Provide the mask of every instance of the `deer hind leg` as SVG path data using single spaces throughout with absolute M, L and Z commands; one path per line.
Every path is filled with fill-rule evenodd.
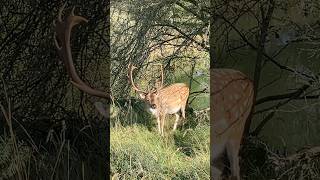
M 181 107 L 181 114 L 183 118 L 183 120 L 182 124 L 184 124 L 186 122 L 185 109 L 186 106 L 185 105 Z
M 211 148 L 211 176 L 213 180 L 220 180 L 222 179 L 223 169 L 225 168 L 225 164 L 223 158 L 224 152 L 225 154 L 226 147 L 225 143 L 213 143 L 213 144 Z M 215 141 L 214 138 L 211 139 L 214 141 Z
M 215 166 L 211 166 L 211 176 L 213 180 L 221 180 L 222 179 L 221 174 L 222 176 L 222 171 L 216 167 Z
M 175 131 L 179 122 L 179 119 L 180 117 L 178 113 L 175 114 L 176 118 L 173 129 L 173 131 Z
M 223 156 L 221 157 L 217 157 L 217 158 L 212 160 L 211 165 L 211 176 L 213 180 L 222 180 L 223 178 L 222 179 L 223 170 L 225 167 L 224 161 L 223 160 Z
M 240 180 L 240 172 L 239 159 L 239 155 L 240 143 L 233 141 L 232 141 L 227 144 L 227 155 L 230 163 L 230 167 L 231 173 L 233 179 Z
M 181 107 L 181 113 L 183 118 L 185 119 L 185 106 Z

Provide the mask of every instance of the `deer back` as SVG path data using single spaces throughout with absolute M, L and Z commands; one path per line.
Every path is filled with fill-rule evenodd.
M 158 90 L 157 93 L 157 100 L 158 102 L 156 103 L 159 108 L 163 109 L 169 113 L 173 113 L 173 111 L 182 107 L 185 107 L 188 97 L 189 93 L 189 89 L 187 85 L 183 83 L 176 83 L 174 84 L 173 84 Z

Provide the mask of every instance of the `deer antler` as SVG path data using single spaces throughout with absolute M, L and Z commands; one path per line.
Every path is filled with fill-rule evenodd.
M 64 8 L 66 4 L 64 4 L 59 10 L 57 22 L 55 22 L 55 26 L 54 41 L 55 45 L 60 56 L 71 79 L 72 84 L 82 91 L 83 91 L 91 95 L 104 98 L 109 98 L 109 94 L 108 96 L 105 92 L 95 89 L 94 89 L 89 86 L 84 82 L 81 79 L 76 72 L 72 57 L 70 42 L 71 33 L 73 26 L 74 26 L 82 22 L 89 22 L 86 18 L 79 16 L 74 15 L 74 6 L 70 14 L 63 21 L 62 16 L 62 15 Z M 59 43 L 60 41 L 61 45 Z
M 133 70 L 137 68 L 138 67 L 133 66 L 130 62 L 128 66 L 129 74 L 129 78 L 133 88 L 135 90 L 138 92 L 146 93 L 146 92 L 139 89 L 134 83 L 132 76 Z

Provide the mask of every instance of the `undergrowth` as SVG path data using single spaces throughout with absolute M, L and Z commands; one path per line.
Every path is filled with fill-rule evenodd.
M 12 138 L 6 138 L 0 137 L 0 180 L 4 179 L 8 179 L 16 177 L 17 173 L 17 171 L 22 171 L 26 168 L 31 156 L 31 152 L 29 147 L 28 146 L 24 146 L 22 142 L 17 144 L 17 149 L 14 149 Z M 23 173 L 27 173 L 25 170 Z
M 285 151 L 281 152 L 271 147 L 257 137 L 249 137 L 246 143 L 242 149 L 242 153 L 243 160 L 241 164 L 242 176 L 243 179 L 252 180 L 260 179 L 263 180 L 268 180 L 272 179 L 281 180 L 294 180 L 298 179 L 309 180 L 320 180 L 320 147 L 307 147 L 299 150 L 293 154 L 287 155 Z

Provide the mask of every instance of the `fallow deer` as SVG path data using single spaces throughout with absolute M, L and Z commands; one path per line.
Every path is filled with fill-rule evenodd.
M 54 23 L 55 25 L 54 42 L 57 50 L 60 57 L 63 62 L 67 72 L 71 79 L 71 83 L 80 90 L 93 96 L 99 97 L 101 98 L 110 99 L 110 95 L 107 93 L 100 90 L 95 89 L 91 87 L 81 80 L 77 73 L 73 62 L 71 49 L 70 42 L 71 32 L 73 27 L 78 24 L 82 22 L 88 22 L 88 20 L 80 16 L 74 15 L 74 7 L 66 18 L 62 19 L 62 15 L 65 5 L 65 3 L 59 10 L 58 15 L 58 20 Z M 95 106 L 99 113 L 103 115 L 105 118 L 109 118 L 107 112 L 108 108 L 103 107 L 102 103 L 98 102 L 95 102 Z
M 182 116 L 185 120 L 185 110 L 189 94 L 189 89 L 187 85 L 183 83 L 178 83 L 172 84 L 166 87 L 163 87 L 163 69 L 161 65 L 161 81 L 160 85 L 156 85 L 156 90 L 152 90 L 148 92 L 139 89 L 134 83 L 132 75 L 133 71 L 136 67 L 129 63 L 129 74 L 130 72 L 129 78 L 131 83 L 134 90 L 137 91 L 141 99 L 145 102 L 152 114 L 156 116 L 157 120 L 158 128 L 159 133 L 163 136 L 164 134 L 164 130 L 165 116 L 168 114 L 176 114 L 176 119 L 173 127 L 173 131 L 175 131 L 179 122 L 180 117 L 178 113 L 181 111 Z
M 240 147 L 245 126 L 246 121 L 251 111 L 253 104 L 254 89 L 252 81 L 242 73 L 238 71 L 229 69 L 211 69 L 211 99 L 210 103 L 211 109 L 211 118 L 212 116 L 210 137 L 211 141 L 211 177 L 215 180 L 221 179 L 222 172 L 225 167 L 223 160 L 224 154 L 226 154 L 230 163 L 230 169 L 232 178 L 240 179 L 239 154 Z

